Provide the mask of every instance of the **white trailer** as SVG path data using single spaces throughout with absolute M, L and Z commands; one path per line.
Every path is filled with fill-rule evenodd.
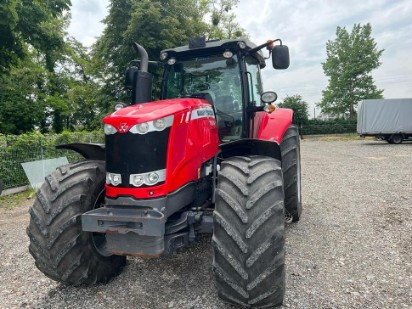
M 357 131 L 360 136 L 374 136 L 395 144 L 402 143 L 403 140 L 412 139 L 412 99 L 368 99 L 361 102 L 358 109 Z

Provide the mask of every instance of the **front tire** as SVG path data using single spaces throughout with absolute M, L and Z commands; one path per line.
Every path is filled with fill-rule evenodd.
M 47 177 L 45 182 L 37 193 L 37 197 L 30 211 L 30 222 L 27 231 L 30 241 L 29 250 L 35 261 L 37 268 L 51 279 L 70 285 L 91 285 L 97 283 L 105 283 L 120 272 L 126 261 L 125 257 L 115 256 L 108 254 L 102 254 L 103 248 L 96 245 L 98 243 L 102 245 L 103 234 L 96 235 L 81 230 L 81 214 L 100 206 L 98 204 L 104 196 L 105 169 L 104 162 L 88 160 L 60 167 Z
M 279 305 L 283 302 L 285 283 L 284 252 L 284 204 L 283 183 L 281 165 L 279 161 L 271 158 L 260 156 L 250 157 L 233 157 L 222 162 L 222 169 L 219 174 L 214 215 L 214 229 L 213 238 L 214 256 L 213 265 L 218 293 L 219 297 L 225 302 L 246 307 L 266 307 Z
M 281 142 L 282 168 L 284 180 L 285 200 L 285 204 L 286 218 L 293 222 L 299 221 L 302 212 L 301 189 L 301 169 L 300 146 L 300 141 L 298 127 L 295 125 L 291 125 L 285 133 Z

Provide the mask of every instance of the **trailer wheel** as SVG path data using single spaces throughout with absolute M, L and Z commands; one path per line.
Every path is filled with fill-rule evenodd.
M 391 143 L 396 144 L 401 144 L 403 140 L 402 135 L 400 134 L 394 134 L 390 139 Z
M 104 234 L 95 234 L 81 231 L 81 215 L 94 208 L 100 207 L 104 194 L 105 171 L 104 162 L 87 160 L 81 162 L 60 167 L 50 175 L 46 177 L 45 182 L 37 193 L 37 197 L 30 211 L 30 222 L 27 231 L 30 241 L 29 250 L 35 261 L 37 268 L 51 279 L 70 285 L 91 285 L 97 283 L 105 283 L 120 272 L 126 261 L 124 257 L 110 255 L 105 249 L 105 239 Z
M 261 156 L 233 157 L 222 162 L 222 169 L 219 174 L 214 215 L 214 231 L 212 241 L 214 249 L 213 269 L 219 297 L 225 302 L 246 307 L 264 307 L 280 305 L 283 301 L 285 285 L 284 250 L 284 197 L 281 164 L 278 160 Z
M 390 136 L 386 136 L 384 139 L 390 144 L 394 144 L 393 143 Z
M 300 148 L 300 141 L 298 127 L 295 125 L 291 125 L 286 132 L 281 143 L 282 167 L 284 180 L 285 200 L 285 204 L 286 218 L 294 222 L 299 221 L 302 212 L 301 191 L 301 171 Z

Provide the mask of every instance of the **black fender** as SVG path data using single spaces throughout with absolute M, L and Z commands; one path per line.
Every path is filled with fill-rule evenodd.
M 231 142 L 226 143 L 219 145 L 223 158 L 228 158 L 234 156 L 255 155 L 259 155 L 271 157 L 280 161 L 282 160 L 280 145 L 275 141 L 271 141 L 255 139 L 245 138 L 247 139 L 242 139 Z
M 85 159 L 96 160 L 105 160 L 105 144 L 82 143 L 72 143 L 70 144 L 64 144 L 56 146 L 57 149 L 67 149 L 72 150 L 78 153 L 84 157 Z

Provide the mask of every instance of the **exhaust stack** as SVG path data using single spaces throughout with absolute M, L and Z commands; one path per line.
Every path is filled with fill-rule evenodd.
M 131 105 L 136 104 L 150 102 L 152 98 L 152 87 L 153 75 L 148 72 L 148 66 L 149 60 L 148 55 L 145 49 L 140 45 L 136 43 L 133 43 L 133 46 L 140 58 L 140 63 L 139 68 L 135 65 L 133 65 L 127 69 L 126 74 L 126 88 L 131 89 L 132 91 L 132 100 Z

